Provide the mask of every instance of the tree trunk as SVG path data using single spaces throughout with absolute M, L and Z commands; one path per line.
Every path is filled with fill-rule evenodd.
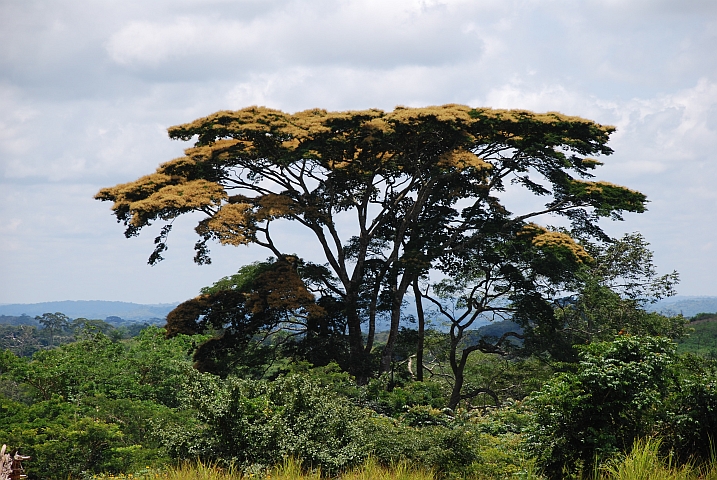
M 461 391 L 463 386 L 464 380 L 464 376 L 462 371 L 458 372 L 454 372 L 455 380 L 452 390 L 449 402 L 448 403 L 448 407 L 452 410 L 456 409 L 461 399 Z
M 405 294 L 410 283 L 409 279 L 405 274 L 401 280 L 400 285 L 396 286 L 396 279 L 394 278 L 391 288 L 392 292 L 392 300 L 391 323 L 389 334 L 386 344 L 382 352 L 381 363 L 381 373 L 388 373 L 391 369 L 391 363 L 398 333 L 401 315 L 401 308 Z
M 349 363 L 350 361 L 349 371 L 355 378 L 358 385 L 365 385 L 368 381 L 369 373 L 369 367 L 366 354 L 364 349 L 361 328 L 361 321 L 357 309 L 355 298 L 348 297 L 347 300 L 347 321 L 349 333 Z
M 463 329 L 454 322 L 450 331 L 450 345 L 449 360 L 454 378 L 454 383 L 448 406 L 451 410 L 455 410 L 461 399 L 461 392 L 464 381 L 464 377 L 465 355 L 462 355 L 460 363 L 457 359 L 457 352 L 460 341 L 463 336 Z
M 389 333 L 386 343 L 382 351 L 381 362 L 381 373 L 388 373 L 391 369 L 391 363 L 398 332 L 400 321 L 400 307 L 402 302 L 402 298 L 399 299 L 398 289 L 397 289 L 395 283 L 392 286 L 392 298 L 391 321 Z
M 425 331 L 425 317 L 422 304 L 422 298 L 417 278 L 413 283 L 414 294 L 416 302 L 418 329 L 418 335 L 416 355 L 417 366 L 416 369 L 416 381 L 423 381 L 423 355 Z

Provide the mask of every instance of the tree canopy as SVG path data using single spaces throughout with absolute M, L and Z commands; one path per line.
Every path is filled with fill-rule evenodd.
M 198 235 L 195 262 L 210 263 L 208 241 L 227 245 L 259 244 L 283 262 L 297 246 L 277 244 L 271 234 L 282 220 L 295 222 L 315 235 L 329 274 L 318 279 L 341 306 L 348 329 L 351 371 L 359 377 L 366 376 L 377 316 L 384 312 L 390 319 L 390 332 L 381 357 L 381 369 L 388 370 L 401 319 L 401 308 L 407 291 L 433 268 L 450 272 L 481 245 L 496 244 L 528 234 L 535 249 L 560 250 L 578 263 L 590 258 L 570 237 L 532 224 L 547 213 L 568 218 L 575 233 L 605 239 L 597 222 L 601 216 L 620 220 L 623 212 L 644 212 L 646 197 L 639 192 L 607 182 L 593 180 L 592 171 L 602 163 L 591 157 L 613 153 L 606 143 L 615 128 L 553 112 L 542 114 L 521 110 L 499 110 L 456 105 L 419 108 L 398 107 L 389 113 L 377 109 L 337 112 L 315 109 L 290 114 L 260 106 L 221 112 L 169 129 L 170 138 L 196 142 L 183 156 L 160 165 L 156 172 L 131 182 L 100 190 L 96 199 L 114 202 L 112 210 L 129 238 L 156 221 L 166 222 L 155 240 L 156 247 L 149 260 L 151 264 L 162 260 L 173 219 L 188 212 L 204 213 L 195 230 Z M 546 200 L 541 207 L 522 212 L 510 212 L 500 197 L 512 184 Z M 546 278 L 539 275 L 524 280 L 539 282 Z

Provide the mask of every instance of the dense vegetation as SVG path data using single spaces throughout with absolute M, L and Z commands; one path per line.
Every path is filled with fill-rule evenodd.
M 712 359 L 717 359 L 717 313 L 700 313 L 690 319 L 689 327 L 692 331 L 689 336 L 683 338 L 678 341 L 678 352 L 694 352 Z
M 369 459 L 385 467 L 403 462 L 441 477 L 504 478 L 516 474 L 557 478 L 593 470 L 594 461 L 606 467 L 641 438 L 660 438 L 659 451 L 679 463 L 709 460 L 712 431 L 717 431 L 717 372 L 715 363 L 702 356 L 676 354 L 676 345 L 667 338 L 621 334 L 609 341 L 593 343 L 578 349 L 579 363 L 556 362 L 548 358 L 475 354 L 466 369 L 467 383 L 499 397 L 499 408 L 492 397 L 480 394 L 465 400 L 457 410 L 446 409 L 452 391 L 448 370 L 439 371 L 441 359 L 449 355 L 450 336 L 437 330 L 427 334 L 436 369 L 432 378 L 419 382 L 412 379 L 405 362 L 390 374 L 377 376 L 361 387 L 334 362 L 319 368 L 285 353 L 260 373 L 220 376 L 194 370 L 190 353 L 210 337 L 177 335 L 167 339 L 163 329 L 148 326 L 137 337 L 122 339 L 88 328 L 79 340 L 36 352 L 31 358 L 19 357 L 6 349 L 0 357 L 0 428 L 4 442 L 33 456 L 29 478 L 60 478 L 106 473 L 157 471 L 177 461 L 198 459 L 239 472 L 261 474 L 290 458 L 330 475 L 363 465 Z

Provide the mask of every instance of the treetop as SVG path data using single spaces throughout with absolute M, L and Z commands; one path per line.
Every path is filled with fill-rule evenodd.
M 315 108 L 291 114 L 264 107 L 250 107 L 235 111 L 222 111 L 169 129 L 170 138 L 185 140 L 196 139 L 194 146 L 185 150 L 185 156 L 161 164 L 154 173 L 129 182 L 100 190 L 95 198 L 115 202 L 112 208 L 117 219 L 126 225 L 126 236 L 132 236 L 157 219 L 168 221 L 184 213 L 199 211 L 207 215 L 195 229 L 205 241 L 211 238 L 225 244 L 261 243 L 256 236 L 261 231 L 265 247 L 272 243 L 268 236 L 267 224 L 278 217 L 298 221 L 315 231 L 332 223 L 333 214 L 357 208 L 366 235 L 376 235 L 389 217 L 413 209 L 418 214 L 422 207 L 412 207 L 408 198 L 443 206 L 445 220 L 465 223 L 468 218 L 487 216 L 488 208 L 495 214 L 506 215 L 493 193 L 503 191 L 508 183 L 521 185 L 535 194 L 552 197 L 545 211 L 567 216 L 574 222 L 590 226 L 597 217 L 608 216 L 619 219 L 622 211 L 644 212 L 645 195 L 607 182 L 590 181 L 591 171 L 602 163 L 588 156 L 613 153 L 606 143 L 614 128 L 585 119 L 553 112 L 535 113 L 524 110 L 505 110 L 450 104 L 420 108 L 397 107 L 389 112 L 376 109 L 336 112 Z M 159 261 L 171 224 L 156 239 L 157 248 L 149 262 Z M 474 207 L 466 210 L 464 222 L 452 206 L 462 199 L 472 199 Z M 369 204 L 379 207 L 379 217 L 368 221 Z M 197 247 L 201 264 L 203 243 Z

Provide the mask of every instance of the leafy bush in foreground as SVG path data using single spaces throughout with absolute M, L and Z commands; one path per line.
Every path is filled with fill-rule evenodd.
M 640 438 L 660 436 L 665 450 L 672 450 L 678 459 L 685 461 L 693 457 L 708 459 L 710 435 L 714 435 L 717 409 L 717 392 L 714 373 L 698 362 L 689 362 L 676 356 L 674 343 L 664 338 L 623 336 L 612 341 L 583 346 L 575 371 L 557 375 L 532 397 L 530 403 L 535 411 L 535 423 L 529 430 L 528 443 L 539 464 L 550 478 L 560 478 L 576 470 L 591 471 L 595 463 L 630 449 L 633 443 Z
M 370 410 L 355 406 L 349 399 L 339 396 L 306 375 L 292 375 L 271 381 L 238 379 L 234 377 L 223 378 L 197 373 L 187 389 L 186 408 L 195 413 L 198 422 L 195 426 L 171 425 L 158 426 L 162 440 L 174 457 L 181 458 L 201 457 L 210 460 L 252 469 L 276 465 L 289 456 L 307 465 L 332 474 L 362 464 L 369 456 L 386 465 L 407 460 L 441 472 L 459 471 L 478 458 L 475 446 L 476 430 L 470 426 L 452 425 L 448 426 L 432 425 L 419 428 L 412 428 L 388 417 L 381 416 Z M 429 416 L 449 418 L 439 412 L 429 412 Z
M 153 424 L 192 424 L 192 420 L 173 408 L 178 404 L 177 396 L 191 367 L 186 353 L 193 339 L 183 336 L 167 341 L 161 328 L 149 327 L 133 340 L 117 342 L 100 333 L 89 335 L 80 341 L 36 353 L 31 359 L 20 358 L 6 351 L 0 354 L 0 442 L 34 457 L 28 466 L 30 479 L 76 477 L 90 473 L 126 471 L 149 464 L 160 464 L 167 459 L 154 434 Z

